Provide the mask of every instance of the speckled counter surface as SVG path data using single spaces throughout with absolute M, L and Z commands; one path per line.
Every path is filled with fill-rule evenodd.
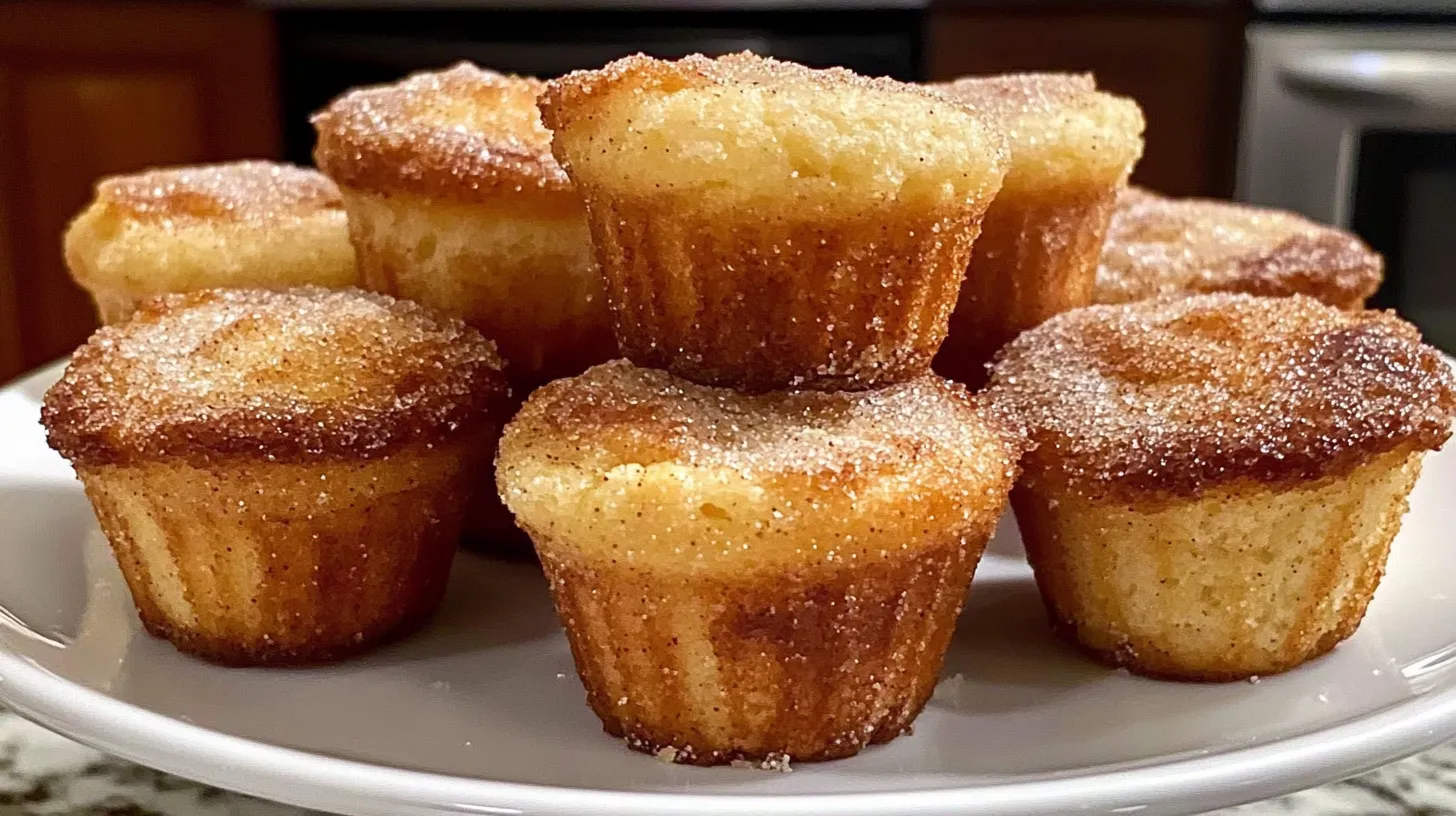
M 203 816 L 306 816 L 306 811 L 214 789 L 112 758 L 61 737 L 0 709 L 0 816 Z M 1456 815 L 1456 745 L 1450 745 L 1354 779 L 1274 800 L 1219 812 L 1223 816 L 1265 816 L 1269 814 L 1336 816 Z

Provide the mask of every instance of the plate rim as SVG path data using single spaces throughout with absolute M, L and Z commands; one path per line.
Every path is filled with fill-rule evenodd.
M 1129 769 L 1101 772 L 1092 770 L 1057 779 L 916 790 L 826 794 L 702 794 L 656 791 L 609 791 L 452 776 L 318 754 L 227 734 L 159 714 L 78 684 L 5 649 L 0 649 L 0 701 L 29 719 L 95 749 L 195 781 L 283 803 L 362 816 L 409 813 L 550 814 L 596 813 L 641 816 L 679 816 L 686 810 L 711 816 L 737 816 L 748 811 L 786 816 L 888 816 L 892 814 L 1035 814 L 1064 812 L 1075 803 L 1080 812 L 1199 812 L 1268 798 L 1356 774 L 1437 745 L 1456 736 L 1456 689 L 1420 695 L 1326 729 L 1260 745 Z
M 69 680 L 8 649 L 0 648 L 0 702 L 28 719 L 94 749 L 205 784 L 295 806 L 367 816 L 454 813 L 495 814 L 618 814 L 634 816 L 678 816 L 687 810 L 707 816 L 735 816 L 752 810 L 765 816 L 934 816 L 939 814 L 1021 816 L 1077 810 L 1087 813 L 1192 813 L 1269 798 L 1371 770 L 1456 738 L 1456 687 L 1419 694 L 1327 728 L 1263 744 L 1109 771 L 1092 768 L 1054 779 L 940 787 L 917 790 L 816 794 L 703 794 L 663 791 L 614 791 L 462 777 L 319 754 L 228 734 L 154 712 Z M 0 394 L 13 393 L 60 368 L 63 359 L 0 386 Z

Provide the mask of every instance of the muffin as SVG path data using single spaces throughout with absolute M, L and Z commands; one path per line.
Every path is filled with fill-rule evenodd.
M 551 134 L 542 125 L 535 99 L 544 84 L 533 78 L 501 75 L 464 62 L 444 71 L 415 74 L 395 84 L 355 90 L 338 98 L 312 119 L 318 135 L 315 161 L 341 188 L 365 288 L 409 299 L 458 315 L 497 343 L 508 364 L 507 373 L 521 394 L 553 378 L 575 374 L 616 355 L 600 275 L 595 268 L 582 201 L 550 152 Z
M 873 392 L 783 392 L 754 396 L 700 385 L 620 360 L 541 388 L 507 427 L 497 463 L 500 493 L 537 545 L 592 708 L 611 734 L 669 761 L 705 765 L 744 761 L 769 765 L 844 757 L 905 732 L 930 695 L 973 571 L 1007 499 L 1021 442 L 980 409 L 962 387 L 929 375 Z
M 987 395 L 996 409 L 1025 426 L 1034 444 L 1011 502 L 1051 621 L 1060 634 L 1106 664 L 1157 678 L 1224 681 L 1283 672 L 1325 653 L 1356 630 L 1379 582 L 1425 452 L 1439 448 L 1450 434 L 1456 391 L 1452 373 L 1438 352 L 1422 344 L 1415 328 L 1387 312 L 1343 312 L 1303 296 L 1280 299 L 1223 293 L 1085 308 L 1061 315 L 1009 343 L 995 365 Z
M 1278 297 L 1303 294 L 1340 309 L 1359 309 L 1378 288 L 1383 278 L 1383 258 L 1354 235 L 1291 213 L 1212 200 L 1169 198 L 1132 186 L 1118 200 L 1098 267 L 1094 301 L 1106 304 L 1135 301 L 1163 295 L 1226 291 Z
M 973 240 L 1004 172 L 1004 139 L 963 107 L 923 89 L 884 79 L 866 79 L 843 69 L 818 70 L 743 53 L 710 59 L 697 54 L 674 62 L 636 55 L 550 82 L 540 102 L 545 123 L 556 133 L 552 148 L 583 196 L 622 352 L 636 364 L 669 370 L 694 382 L 757 391 L 800 386 L 828 389 L 866 389 L 923 375 L 942 340 Z
M 300 663 L 337 659 L 408 633 L 426 621 L 441 600 L 466 507 L 493 452 L 508 391 L 493 345 L 472 329 L 413 304 L 360 291 L 307 287 L 287 291 L 217 290 L 162 296 L 144 303 L 131 320 L 99 330 L 73 357 L 63 377 L 45 396 L 42 414 L 51 445 L 72 462 L 111 544 L 146 630 L 201 658 L 228 665 Z
M 1011 161 L 1003 186 L 987 212 L 950 325 L 950 333 L 935 363 L 937 372 L 977 388 L 985 382 L 987 361 L 1010 339 L 1056 314 L 1091 303 L 1099 251 L 1119 192 L 1142 151 L 1144 120 L 1139 106 L 1131 100 L 1097 90 L 1092 75 L 1052 73 L 967 78 L 931 87 L 991 118 L 1007 133 Z
M 103 179 L 97 184 L 94 199 L 71 223 L 63 239 L 65 260 L 75 281 L 92 295 L 103 323 L 114 323 L 129 317 L 139 302 L 155 295 L 220 287 L 278 289 L 304 285 L 343 287 L 356 283 L 354 252 L 348 240 L 347 220 L 336 186 L 314 170 L 270 162 L 248 161 L 161 169 Z

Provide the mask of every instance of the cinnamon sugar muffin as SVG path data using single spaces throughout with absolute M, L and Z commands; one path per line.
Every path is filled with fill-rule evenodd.
M 1227 291 L 1269 296 L 1307 295 L 1339 309 L 1359 309 L 1380 285 L 1383 275 L 1383 259 L 1354 235 L 1291 213 L 1213 200 L 1168 198 L 1139 188 L 1130 188 L 1120 197 L 1102 251 L 1094 299 L 1097 303 L 1121 303 L 1169 294 Z
M 551 82 L 541 100 L 544 121 L 556 133 L 552 148 L 584 196 L 623 354 L 640 365 L 664 368 L 697 382 L 759 391 L 793 386 L 863 389 L 922 375 L 942 340 L 973 240 L 1004 172 L 1003 138 L 962 107 L 926 90 L 885 79 L 866 79 L 843 69 L 818 70 L 743 53 L 711 59 L 696 54 L 673 62 L 637 55 Z
M 1422 344 L 1415 328 L 1389 313 L 1340 311 L 1303 296 L 1275 300 L 1239 294 L 1214 294 L 1081 309 L 1058 316 L 1007 345 L 996 364 L 987 395 L 998 409 L 1026 426 L 1037 449 L 1026 457 L 1012 504 L 1044 599 L 1056 630 L 1101 661 L 1154 677 L 1222 681 L 1285 671 L 1324 653 L 1355 632 L 1379 581 L 1424 454 L 1449 438 L 1456 399 L 1452 373 L 1438 352 Z
M 781 392 L 757 396 L 696 385 L 666 373 L 618 361 L 545 387 L 534 394 L 504 432 L 497 468 L 501 495 L 536 542 L 592 708 L 610 733 L 667 760 L 695 764 L 823 760 L 855 754 L 866 744 L 889 741 L 906 729 L 930 696 L 971 576 L 1005 503 L 1022 443 L 980 409 L 961 386 L 930 376 L 870 392 Z
M 232 665 L 314 662 L 342 657 L 415 630 L 434 610 L 442 597 L 466 506 L 493 451 L 508 390 L 493 346 L 472 329 L 412 304 L 373 294 L 311 287 L 279 292 L 225 289 L 165 296 L 144 303 L 130 321 L 100 330 L 75 353 L 62 379 L 46 394 L 42 414 L 51 445 L 72 462 L 116 555 L 146 630 L 201 658 Z
M 365 287 L 412 300 L 459 315 L 497 343 L 508 364 L 507 372 L 522 393 L 547 380 L 573 374 L 616 355 L 600 277 L 595 269 L 582 201 L 550 152 L 551 133 L 542 126 L 535 99 L 544 84 L 533 78 L 501 75 L 464 62 L 445 71 L 418 73 L 394 84 L 356 90 L 339 97 L 312 119 L 319 136 L 314 159 L 342 189 Z
M 988 209 L 950 325 L 950 333 L 936 360 L 936 371 L 977 388 L 986 380 L 985 364 L 1005 342 L 1053 315 L 1091 302 L 1099 252 L 1118 193 L 1142 152 L 1144 119 L 1135 101 L 1097 90 L 1092 75 L 1048 73 L 971 77 L 930 87 L 988 116 L 1008 133 L 1010 164 L 1002 189 Z
M 317 171 L 273 162 L 247 161 L 160 169 L 102 179 L 97 185 L 94 200 L 73 220 L 63 239 L 65 259 L 75 281 L 92 295 L 104 324 L 128 318 L 140 301 L 158 294 L 224 287 L 277 289 L 310 284 L 332 287 L 352 286 L 356 280 L 355 256 L 348 240 L 346 216 L 336 187 Z

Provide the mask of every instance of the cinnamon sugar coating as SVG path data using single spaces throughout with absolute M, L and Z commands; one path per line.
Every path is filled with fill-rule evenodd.
M 638 365 L 662 368 L 702 384 L 761 391 L 789 388 L 867 389 L 922 376 L 943 339 L 973 241 L 1005 171 L 1004 138 L 964 106 L 923 88 L 835 69 L 822 71 L 744 53 L 711 59 L 698 54 L 670 62 L 639 55 L 550 82 L 541 99 L 543 117 L 554 132 L 553 149 L 582 193 L 621 352 Z
M 969 76 L 942 83 L 930 83 L 928 87 L 975 104 L 977 108 L 1001 121 L 1007 121 L 1026 116 L 1045 116 L 1098 92 L 1095 77 L 1088 73 L 1026 72 L 981 76 Z
M 1115 201 L 1143 147 L 1144 116 L 1135 101 L 1097 90 L 1091 75 L 1040 73 L 965 78 L 932 87 L 987 117 L 1006 133 L 1011 161 L 1004 184 L 986 214 L 949 326 L 949 333 L 935 361 L 935 371 L 976 388 L 985 383 L 987 362 L 1007 341 L 1053 315 L 1091 302 L 1097 259 Z
M 930 696 L 973 570 L 1006 504 L 1022 441 L 957 385 L 931 375 L 868 392 L 780 392 L 755 396 L 701 385 L 618 361 L 538 389 L 507 428 L 498 457 L 498 486 L 540 555 L 590 703 L 608 732 L 670 761 L 698 764 L 820 760 L 848 756 L 904 732 Z
M 222 287 L 282 289 L 302 285 L 341 287 L 357 283 L 357 270 L 340 192 L 330 180 L 314 170 L 274 162 L 244 161 L 231 163 L 158 169 L 103 179 L 96 186 L 94 198 L 69 225 L 62 241 L 66 264 L 74 280 L 91 294 L 105 323 L 127 319 L 141 301 L 160 294 Z
M 96 185 L 95 203 L 119 216 L 146 223 L 174 221 L 239 222 L 260 224 L 310 215 L 321 210 L 343 211 L 338 188 L 318 171 L 282 163 L 263 161 L 241 161 L 231 163 L 164 168 L 105 178 Z
M 926 87 L 962 103 L 1005 131 L 1011 158 L 1003 189 L 1026 195 L 1068 188 L 1104 187 L 1122 184 L 1143 150 L 1144 116 L 1135 101 L 1098 90 L 1091 74 L 1051 73 L 1019 73 L 968 77 Z
M 883 78 L 867 78 L 842 68 L 816 69 L 741 52 L 712 59 L 696 54 L 668 62 L 639 54 L 614 61 L 600 70 L 574 72 L 549 83 L 539 100 L 544 121 L 556 134 L 552 147 L 578 185 L 609 188 L 617 195 L 653 196 L 691 195 L 697 208 L 720 209 L 751 201 L 771 203 L 774 215 L 803 221 L 812 215 L 861 214 L 874 207 L 931 207 L 991 197 L 1005 174 L 1002 135 L 959 104 L 924 88 Z
M 1381 284 L 1384 259 L 1352 234 L 1290 213 L 1214 200 L 1169 198 L 1138 188 L 1129 188 L 1119 199 L 1101 254 L 1094 299 L 1098 303 L 1121 303 L 1165 294 L 1228 291 L 1268 296 L 1307 295 L 1337 308 L 1359 309 Z
M 758 56 L 747 51 L 715 57 L 693 54 L 677 60 L 663 60 L 639 53 L 615 60 L 600 69 L 576 71 L 549 83 L 541 101 L 548 127 L 555 130 L 592 115 L 616 93 L 647 94 L 668 94 L 685 89 L 740 86 L 828 92 L 855 91 L 867 93 L 934 95 L 912 85 L 883 77 L 866 77 L 844 68 L 813 69 L 797 63 Z
M 443 318 L 413 303 L 359 291 L 304 287 L 280 292 L 257 290 L 208 290 L 182 295 L 165 295 L 146 302 L 131 321 L 99 330 L 75 353 L 62 379 L 46 394 L 42 414 L 52 446 L 78 465 L 114 464 L 168 457 L 204 462 L 223 454 L 264 456 L 268 461 L 314 460 L 323 457 L 377 458 L 414 443 L 443 441 L 499 425 L 509 392 L 493 344 L 459 321 Z
M 1390 450 L 1436 450 L 1448 439 L 1456 406 L 1456 381 L 1439 352 L 1421 343 L 1417 329 L 1389 312 L 1342 312 L 1302 296 L 1279 300 L 1239 294 L 1211 294 L 1185 298 L 1169 297 L 1116 306 L 1094 306 L 1062 314 L 1016 339 L 998 355 L 987 395 L 999 410 L 1025 426 L 1037 448 L 1025 458 L 1026 479 L 1061 483 L 1082 496 L 1093 497 L 1115 490 L 1194 496 L 1211 487 L 1247 480 L 1278 485 L 1342 474 Z
M 527 529 L 604 557 L 632 551 L 637 558 L 686 570 L 716 565 L 749 571 L 827 560 L 872 557 L 925 538 L 927 528 L 957 528 L 973 517 L 995 522 L 1019 454 L 1020 437 L 986 413 L 962 387 L 931 375 L 871 392 L 792 391 L 755 395 L 694 384 L 664 372 L 617 361 L 538 389 L 507 427 L 497 465 L 502 496 Z M 870 528 L 843 541 L 836 536 L 836 527 Z
M 534 78 L 499 74 L 465 62 L 442 71 L 416 73 L 397 83 L 353 90 L 334 100 L 311 119 L 319 135 L 314 157 L 323 171 L 343 186 L 377 192 L 405 192 L 468 203 L 491 201 L 502 195 L 513 195 L 519 202 L 580 210 L 580 201 L 571 191 L 571 183 L 551 154 L 551 133 L 542 124 L 535 100 L 545 84 Z

